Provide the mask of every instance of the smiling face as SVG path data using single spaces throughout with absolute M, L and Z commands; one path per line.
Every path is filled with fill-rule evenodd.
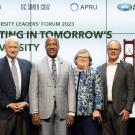
M 78 55 L 76 61 L 77 68 L 81 70 L 86 70 L 89 66 L 89 54 L 87 53 L 81 53 L 79 54 Z
M 46 42 L 45 48 L 48 56 L 51 58 L 53 58 L 57 57 L 58 52 L 59 48 L 59 43 L 55 37 L 49 37 Z
M 110 41 L 107 46 L 108 62 L 112 63 L 116 62 L 119 57 L 119 56 L 121 52 L 121 46 L 119 42 L 117 41 Z

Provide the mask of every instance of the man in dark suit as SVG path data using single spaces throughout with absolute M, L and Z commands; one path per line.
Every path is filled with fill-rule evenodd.
M 17 55 L 19 51 L 20 47 L 19 42 L 17 37 L 13 36 L 6 39 L 5 42 L 4 48 L 5 48 L 6 55 L 5 57 L 0 59 L 0 135 L 26 135 L 27 133 L 27 123 L 26 121 L 29 116 L 28 106 L 28 92 L 29 82 L 31 70 L 31 64 L 29 61 L 22 59 L 17 58 Z
M 103 129 L 102 134 L 105 135 L 127 135 L 127 124 L 129 117 L 130 112 L 131 114 L 134 97 L 134 79 L 133 68 L 131 64 L 124 62 L 119 59 L 119 56 L 121 52 L 121 44 L 116 40 L 111 40 L 107 45 L 107 49 L 108 59 L 107 63 L 104 64 L 99 67 L 98 68 L 98 69 L 101 74 L 104 88 L 103 87 L 104 93 L 104 104 L 103 123 Z

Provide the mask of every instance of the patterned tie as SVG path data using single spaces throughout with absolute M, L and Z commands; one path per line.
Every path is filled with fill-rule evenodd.
M 13 78 L 16 88 L 16 98 L 17 100 L 20 96 L 19 83 L 17 69 L 15 63 L 15 61 L 13 60 L 11 61 L 12 65 L 11 70 Z
M 52 59 L 52 75 L 54 83 L 55 88 L 56 86 L 57 75 L 56 62 L 55 64 L 55 59 Z

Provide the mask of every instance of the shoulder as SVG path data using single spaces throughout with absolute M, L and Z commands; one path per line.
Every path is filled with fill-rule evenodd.
M 45 57 L 41 59 L 33 62 L 32 61 L 32 65 L 38 65 L 36 66 L 41 65 L 42 65 L 48 62 L 47 57 Z
M 29 61 L 25 59 L 17 58 L 18 60 L 19 65 L 24 68 L 30 71 L 32 67 L 32 63 Z
M 103 64 L 98 66 L 97 65 L 97 70 L 104 67 L 105 65 L 106 67 L 106 63 Z
M 5 58 L 0 58 L 0 62 L 1 61 Z
M 2 58 L 0 58 L 0 65 L 3 66 L 1 65 L 5 66 L 9 64 L 6 56 Z
M 120 61 L 120 64 L 125 68 L 133 67 L 131 63 L 123 62 L 125 61 Z
M 89 69 L 90 72 L 95 74 L 96 72 L 97 74 L 97 69 L 92 67 L 90 68 Z
M 6 61 L 5 56 L 4 58 L 0 58 L 0 68 L 1 66 L 3 67 L 5 63 L 6 63 Z M 3 65 L 3 66 L 2 66 L 2 65 Z
M 105 64 L 100 65 L 96 68 L 98 72 L 99 70 L 101 72 L 107 65 L 107 63 L 103 63 Z
M 131 66 L 132 64 L 127 62 L 121 61 L 119 62 L 125 66 Z
M 125 62 L 121 61 L 120 62 L 121 67 L 122 66 L 125 71 L 129 72 L 133 72 L 134 69 L 133 68 L 132 64 L 130 63 Z
M 4 61 L 5 59 L 5 57 L 1 58 L 0 59 L 0 63 Z
M 18 58 L 19 60 L 25 63 L 29 63 L 30 65 L 31 62 L 29 60 L 23 59 Z
M 89 69 L 92 75 L 97 76 L 99 75 L 99 73 L 97 69 L 98 68 L 93 68 L 93 67 Z
M 67 65 L 67 66 L 71 66 L 71 63 L 67 61 L 62 58 L 58 57 L 58 59 L 61 65 L 62 64 Z
M 26 65 L 27 64 L 28 65 L 32 65 L 30 61 L 25 59 L 18 58 L 18 61 Z

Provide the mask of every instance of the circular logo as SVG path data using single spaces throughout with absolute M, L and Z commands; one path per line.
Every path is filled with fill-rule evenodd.
M 70 6 L 71 10 L 73 11 L 77 11 L 79 9 L 79 5 L 76 3 L 72 3 Z
M 122 4 L 118 4 L 117 8 L 121 11 L 128 11 L 132 9 L 132 5 L 127 3 L 120 3 Z

